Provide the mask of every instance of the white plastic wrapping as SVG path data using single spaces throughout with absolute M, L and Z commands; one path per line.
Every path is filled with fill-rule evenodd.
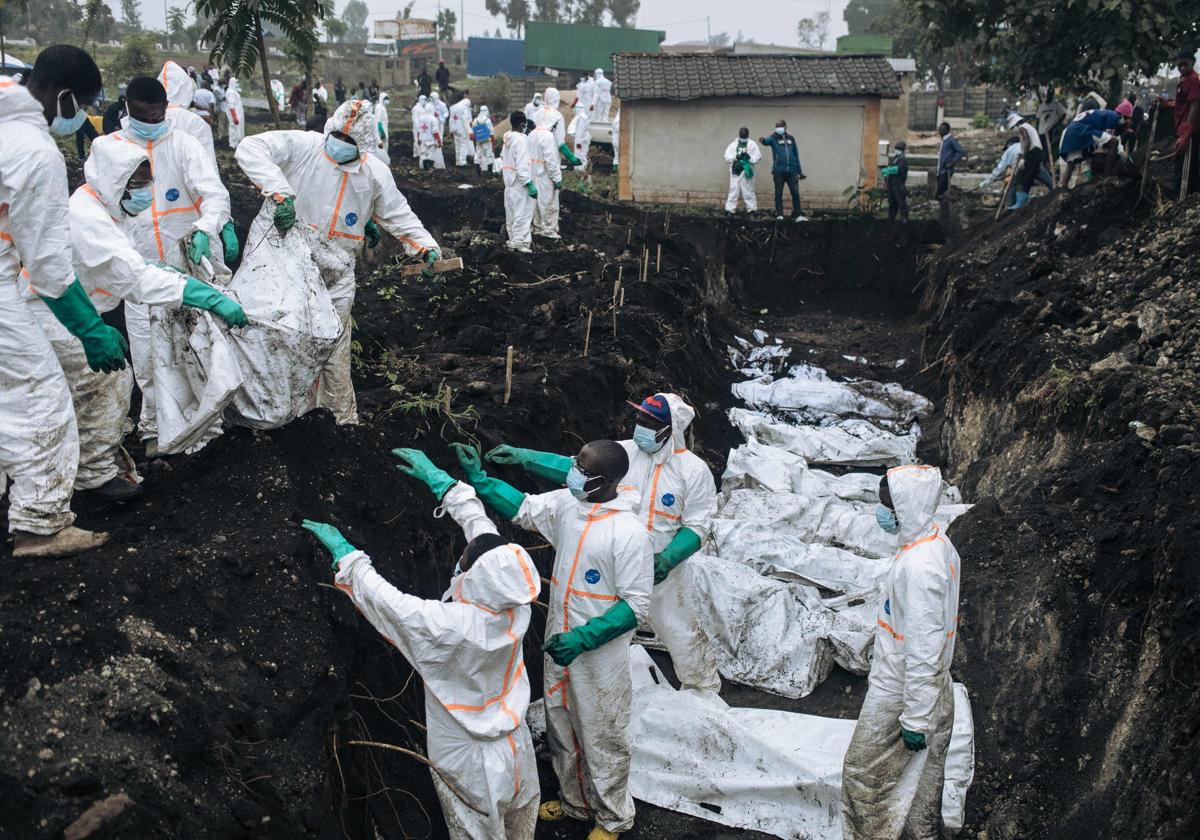
M 878 466 L 895 466 L 914 463 L 918 439 L 915 434 L 899 435 L 884 430 L 865 420 L 857 419 L 845 420 L 831 426 L 797 426 L 775 421 L 765 414 L 745 409 L 733 408 L 728 411 L 729 419 L 747 439 L 777 447 L 802 457 L 810 464 L 847 465 L 863 467 Z

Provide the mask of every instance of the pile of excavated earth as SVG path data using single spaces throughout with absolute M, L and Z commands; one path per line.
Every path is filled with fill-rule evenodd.
M 760 328 L 787 348 L 780 366 L 815 365 L 833 380 L 894 382 L 929 399 L 916 457 L 936 464 L 974 506 L 949 527 L 963 561 L 962 616 L 954 677 L 967 687 L 975 718 L 975 768 L 962 837 L 1195 837 L 1200 629 L 1196 629 L 1198 408 L 1200 198 L 1170 205 L 1128 178 L 1110 178 L 1031 203 L 1019 216 L 969 228 L 947 244 L 935 224 L 900 225 L 864 220 L 734 224 L 563 194 L 563 240 L 522 256 L 504 251 L 502 194 L 494 182 L 440 172 L 400 175 L 400 186 L 429 229 L 467 268 L 429 282 L 401 277 L 392 243 L 361 263 L 354 327 L 360 426 L 338 427 L 321 411 L 269 433 L 234 428 L 194 454 L 145 462 L 146 498 L 130 506 L 76 507 L 83 525 L 112 531 L 110 544 L 79 559 L 8 565 L 0 606 L 0 838 L 80 837 L 293 838 L 445 837 L 427 768 L 402 755 L 347 744 L 372 739 L 423 752 L 423 696 L 413 672 L 333 588 L 327 556 L 298 525 L 306 517 L 335 523 L 394 584 L 428 598 L 442 595 L 463 540 L 421 487 L 393 469 L 392 447 L 417 446 L 448 467 L 454 440 L 574 451 L 582 441 L 626 432 L 626 399 L 671 389 L 698 407 L 692 447 L 720 477 L 744 437 L 725 412 L 741 404 L 729 387 L 745 380 L 726 349 Z M 855 718 L 866 682 L 837 663 L 809 696 L 792 700 L 728 682 L 722 694 L 731 705 Z M 632 837 L 725 838 L 752 834 L 642 803 Z M 244 236 L 260 198 L 226 159 L 238 233 Z M 535 696 L 540 695 L 543 610 L 538 609 L 524 648 Z M 519 534 L 545 575 L 553 557 L 540 540 Z M 583 837 L 587 826 L 541 826 L 538 837 Z M 527 490 L 546 489 L 524 474 L 506 476 Z M 553 775 L 542 765 L 544 793 L 553 794 Z

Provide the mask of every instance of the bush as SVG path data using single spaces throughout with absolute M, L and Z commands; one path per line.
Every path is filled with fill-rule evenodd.
M 977 113 L 972 116 L 971 124 L 973 128 L 987 128 L 991 121 L 985 113 Z
M 507 118 L 511 110 L 511 80 L 504 73 L 484 79 L 473 79 L 462 83 L 463 87 L 469 88 L 473 108 L 477 112 L 480 105 L 486 105 L 493 117 L 497 120 L 503 120 Z
M 162 62 L 158 54 L 154 34 L 147 32 L 140 32 L 126 35 L 122 46 L 110 63 L 104 75 L 112 83 L 127 83 L 131 78 L 141 75 L 153 75 Z

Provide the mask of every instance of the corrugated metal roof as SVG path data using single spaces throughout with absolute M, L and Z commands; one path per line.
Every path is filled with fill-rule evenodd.
M 915 59 L 909 57 L 903 58 L 896 58 L 890 57 L 886 59 L 894 72 L 901 73 L 915 73 L 917 69 Z
M 899 97 L 902 92 L 893 69 L 883 57 L 874 56 L 727 55 L 640 53 L 620 53 L 613 57 L 615 94 L 622 100 L 659 99 L 682 101 L 706 97 L 776 97 L 803 94 Z

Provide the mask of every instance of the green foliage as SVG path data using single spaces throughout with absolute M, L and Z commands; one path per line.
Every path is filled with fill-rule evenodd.
M 509 30 L 515 32 L 518 37 L 522 34 L 525 22 L 529 20 L 611 26 L 629 28 L 635 24 L 641 0 L 533 0 L 532 4 L 527 0 L 485 0 L 485 8 L 492 16 L 503 16 Z
M 822 11 L 809 18 L 800 19 L 797 26 L 797 35 L 801 46 L 819 50 L 824 49 L 825 43 L 828 39 L 830 17 L 828 12 Z
M 973 115 L 971 119 L 971 124 L 973 128 L 987 128 L 991 122 L 988 116 L 984 113 L 979 112 Z
M 140 15 L 140 0 L 121 0 L 122 20 L 127 27 L 133 31 L 140 31 L 142 28 L 142 23 Z
M 82 45 L 85 49 L 89 41 L 94 45 L 98 43 L 108 41 L 112 35 L 115 27 L 115 21 L 110 8 L 104 0 L 86 0 L 83 10 L 83 20 Z
M 345 39 L 350 42 L 361 43 L 367 41 L 369 36 L 366 22 L 369 12 L 367 5 L 363 0 L 349 0 L 342 12 L 341 17 L 347 28 Z
M 457 19 L 457 14 L 452 10 L 448 8 L 444 8 L 439 11 L 436 18 L 436 27 L 437 39 L 445 41 L 453 41 L 456 35 Z
M 156 47 L 155 37 L 153 33 L 144 31 L 126 35 L 122 40 L 122 46 L 107 68 L 106 79 L 119 83 L 140 75 L 152 75 L 161 63 Z
M 171 7 L 167 16 L 167 28 L 170 44 L 174 46 L 186 45 L 187 41 L 187 14 L 185 9 L 178 7 Z
M 480 79 L 471 79 L 470 84 L 470 98 L 477 111 L 479 105 L 486 105 L 493 116 L 502 119 L 506 118 L 511 110 L 511 81 L 506 74 L 498 74 L 491 77 Z
M 873 32 L 872 26 L 887 17 L 892 8 L 896 5 L 896 0 L 849 0 L 843 12 L 843 18 L 847 25 L 849 35 L 865 34 Z
M 881 209 L 886 196 L 886 191 L 881 187 L 875 187 L 865 188 L 860 185 L 853 185 L 842 192 L 847 199 L 847 203 L 854 214 L 867 216 L 873 215 Z
M 324 20 L 323 25 L 327 43 L 339 42 L 345 40 L 348 32 L 348 28 L 345 22 L 338 18 L 330 17 Z

